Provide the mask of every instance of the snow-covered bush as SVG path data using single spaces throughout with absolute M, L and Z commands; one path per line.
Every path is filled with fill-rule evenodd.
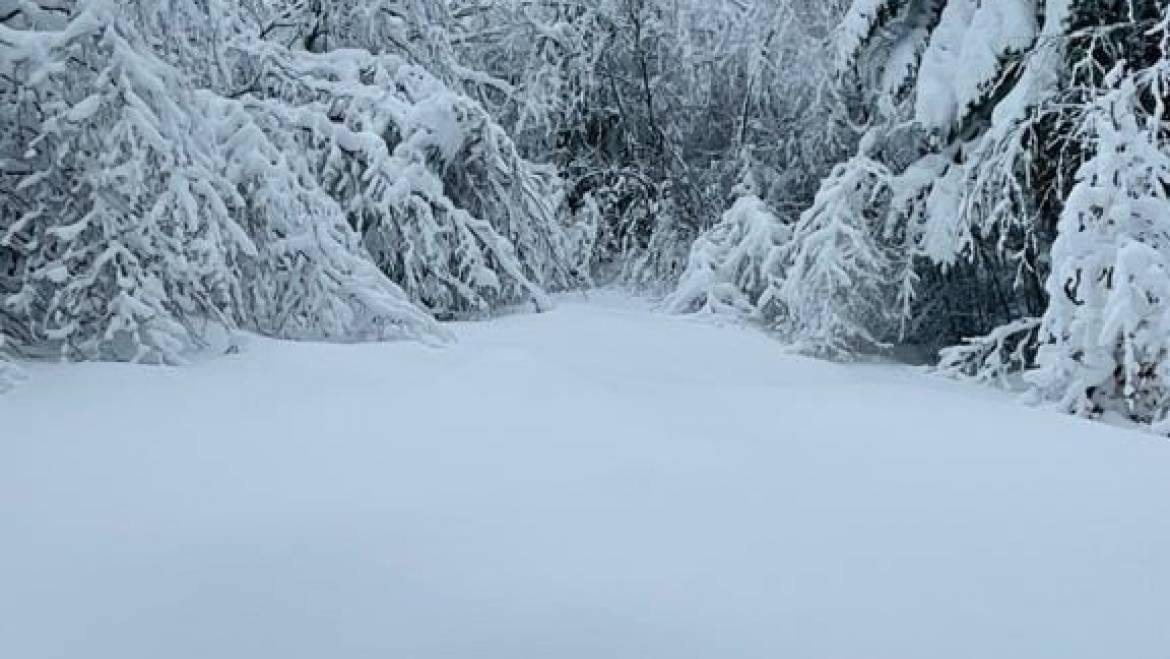
M 687 266 L 676 289 L 665 301 L 666 309 L 673 313 L 688 313 L 698 311 L 710 313 L 727 313 L 769 321 L 774 320 L 778 312 L 777 301 L 783 281 L 784 250 L 792 236 L 792 229 L 781 221 L 755 193 L 754 187 L 748 182 L 741 190 L 741 194 L 719 223 L 699 236 L 692 246 Z
M 973 380 L 1005 387 L 1011 386 L 1020 375 L 1034 364 L 1037 338 L 1042 320 L 1035 318 L 1024 318 L 1001 326 L 984 336 L 965 339 L 963 344 L 949 347 L 941 350 L 937 370 L 940 374 L 959 379 Z
M 256 257 L 246 262 L 242 286 L 243 300 L 237 319 L 242 326 L 268 335 L 299 339 L 350 340 L 400 338 L 429 338 L 439 333 L 426 313 L 411 302 L 405 293 L 376 267 L 361 244 L 360 235 L 350 226 L 343 206 L 324 188 L 305 153 L 312 153 L 302 139 L 307 133 L 297 121 L 307 118 L 277 104 L 229 99 L 205 93 L 200 99 L 207 117 L 216 125 L 217 146 L 224 157 L 222 174 L 235 188 L 230 204 L 258 248 Z
M 787 312 L 783 329 L 798 346 L 811 353 L 837 358 L 859 351 L 884 347 L 891 323 L 895 288 L 893 284 L 893 263 L 888 248 L 881 243 L 883 216 L 879 211 L 886 206 L 889 189 L 890 171 L 867 155 L 870 145 L 863 144 L 860 153 L 850 160 L 837 166 L 825 180 L 812 206 L 801 217 L 795 228 L 785 260 L 786 275 L 779 297 Z

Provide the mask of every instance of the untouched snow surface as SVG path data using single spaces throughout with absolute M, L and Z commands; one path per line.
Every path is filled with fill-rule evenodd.
M 0 656 L 13 659 L 1165 659 L 1170 656 L 1170 442 L 1023 407 L 998 395 L 887 366 L 840 366 L 784 356 L 774 342 L 753 332 L 653 314 L 612 296 L 566 300 L 553 312 L 458 327 L 462 342 L 444 350 L 408 344 L 337 346 L 256 341 L 245 353 L 181 370 L 111 365 L 35 366 L 28 381 L 0 403 Z

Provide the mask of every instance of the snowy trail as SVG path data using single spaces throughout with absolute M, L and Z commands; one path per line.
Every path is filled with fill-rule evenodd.
M 997 394 L 882 366 L 839 366 L 783 356 L 774 342 L 753 332 L 653 314 L 604 294 L 587 303 L 569 298 L 554 312 L 458 327 L 461 343 L 443 350 L 413 345 L 327 346 L 257 342 L 244 354 L 177 371 L 110 365 L 36 367 L 31 381 L 0 401 L 7 436 L 0 438 L 0 656 L 16 659 L 961 659 L 1165 659 L 1170 656 L 1170 442 L 1018 406 Z

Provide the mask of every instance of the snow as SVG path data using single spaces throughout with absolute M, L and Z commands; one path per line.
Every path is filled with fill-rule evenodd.
M 976 0 L 954 0 L 946 4 L 921 63 L 916 104 L 916 117 L 926 128 L 946 130 L 952 127 L 965 116 L 968 106 L 984 95 L 1003 67 L 1003 59 L 1006 54 L 1024 52 L 1030 48 L 1037 32 L 1035 0 L 1000 0 L 996 2 L 980 2 Z
M 882 10 L 890 11 L 891 0 L 855 0 L 849 4 L 847 12 L 837 29 L 837 33 L 834 40 L 837 47 L 837 66 L 842 69 L 852 65 L 858 56 L 862 46 L 876 25 L 880 23 Z
M 653 313 L 613 293 L 562 299 L 555 311 L 454 327 L 461 341 L 443 349 L 414 344 L 330 345 L 253 340 L 242 353 L 179 369 L 104 364 L 32 365 L 29 380 L 0 400 L 0 647 L 4 656 L 31 659 L 603 658 L 1018 659 L 1165 659 L 1170 640 L 1170 441 L 1018 405 L 995 392 L 888 365 L 835 365 L 786 355 L 775 341 L 748 329 Z
M 783 246 L 792 239 L 792 228 L 781 221 L 758 196 L 749 193 L 739 197 L 718 224 L 701 234 L 692 245 L 687 265 L 674 292 L 664 300 L 664 307 L 675 314 L 694 311 L 764 316 L 764 308 L 770 305 L 782 275 Z
M 922 239 L 921 252 L 935 263 L 948 267 L 953 266 L 960 257 L 973 243 L 969 220 L 962 212 L 963 195 L 965 191 L 966 173 L 965 169 L 959 166 L 950 166 L 935 179 L 925 202 L 925 214 L 932 220 L 924 224 Z

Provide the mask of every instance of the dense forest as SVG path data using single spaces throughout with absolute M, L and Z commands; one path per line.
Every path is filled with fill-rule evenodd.
M 618 285 L 652 297 L 673 313 L 717 314 L 759 325 L 806 354 L 841 360 L 883 356 L 933 365 L 950 375 L 1027 390 L 1034 399 L 1082 416 L 1116 415 L 1170 433 L 1170 15 L 1164 0 L 103 0 L 0 0 L 0 387 L 18 381 L 21 362 L 45 359 L 186 363 L 198 355 L 234 350 L 237 332 L 312 341 L 449 340 L 443 321 L 547 309 L 555 292 Z

